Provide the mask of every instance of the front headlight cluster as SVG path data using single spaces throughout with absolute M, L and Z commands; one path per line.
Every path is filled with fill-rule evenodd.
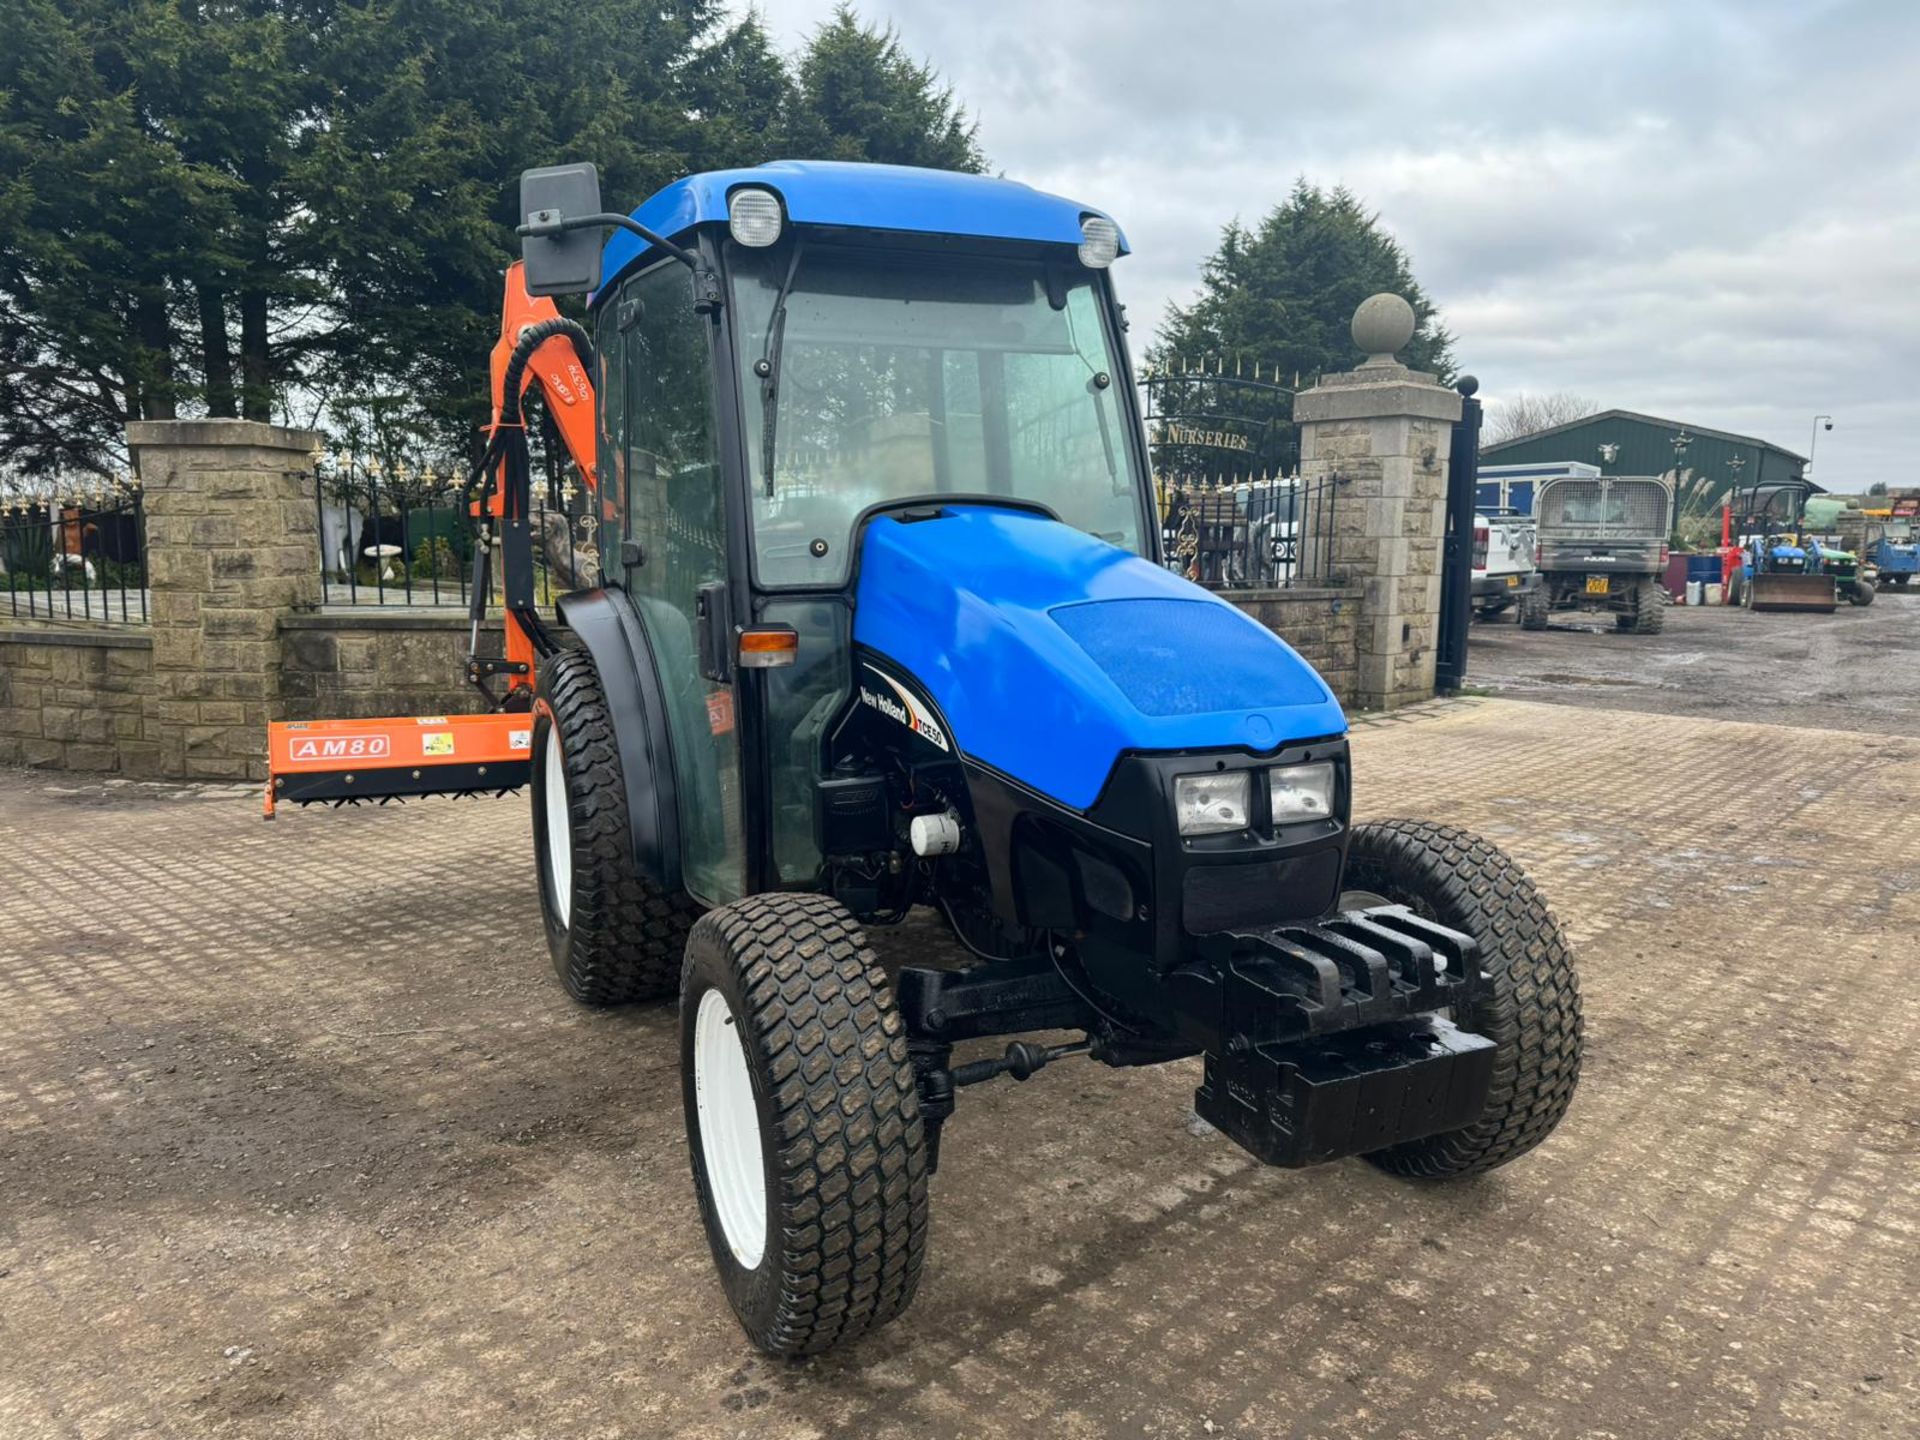
M 1252 822 L 1252 788 L 1258 771 L 1235 771 L 1175 777 L 1174 801 L 1178 831 L 1183 836 L 1198 836 L 1248 829 Z M 1272 824 L 1279 825 L 1332 817 L 1337 797 L 1337 774 L 1334 762 L 1324 761 L 1265 770 Z

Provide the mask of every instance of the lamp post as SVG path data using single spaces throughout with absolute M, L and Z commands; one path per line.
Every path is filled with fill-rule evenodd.
M 1810 437 L 1809 451 L 1804 474 L 1811 475 L 1818 434 L 1824 421 L 1824 428 L 1828 431 L 1833 430 L 1833 417 L 1828 414 L 1817 414 L 1813 419 L 1813 425 Z
M 1674 470 L 1676 489 L 1682 478 L 1682 469 L 1685 457 L 1694 437 L 1690 436 L 1683 428 L 1679 433 L 1671 437 L 1670 442 L 1674 452 Z
M 1679 518 L 1684 460 L 1693 438 L 1683 429 L 1670 438 L 1674 454 L 1674 483 L 1673 500 L 1670 510 L 1670 540 L 1677 540 L 1679 532 Z

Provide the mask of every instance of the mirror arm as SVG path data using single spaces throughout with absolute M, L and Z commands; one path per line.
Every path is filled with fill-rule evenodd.
M 697 255 L 626 215 L 609 212 L 580 216 L 562 216 L 552 210 L 534 211 L 515 231 L 521 237 L 544 237 L 578 229 L 613 227 L 624 228 L 694 271 L 697 292 L 695 310 L 705 313 L 718 308 L 722 299 L 718 280 Z

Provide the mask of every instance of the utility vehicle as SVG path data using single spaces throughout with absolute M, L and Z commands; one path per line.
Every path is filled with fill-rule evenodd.
M 493 715 L 274 727 L 271 798 L 312 800 L 502 787 L 530 778 L 540 906 L 560 984 L 589 1006 L 676 999 L 693 1185 L 723 1289 L 753 1343 L 781 1355 L 818 1351 L 895 1317 L 913 1298 L 930 1238 L 929 1187 L 958 1091 L 1003 1075 L 1022 1080 L 1070 1055 L 1125 1067 L 1200 1058 L 1195 1110 L 1261 1161 L 1295 1167 L 1353 1155 L 1415 1180 L 1471 1175 L 1524 1155 L 1559 1124 L 1579 1075 L 1582 1023 L 1574 959 L 1546 904 L 1513 860 L 1464 830 L 1417 819 L 1354 824 L 1346 719 L 1326 684 L 1287 645 L 1225 601 L 1167 570 L 1111 268 L 1127 245 L 1106 213 L 1002 180 L 885 167 L 785 162 L 682 179 L 627 216 L 603 214 L 591 167 L 556 167 L 523 176 L 524 266 L 510 272 L 480 523 L 500 561 L 508 647 L 469 666 L 498 695 Z M 530 577 L 523 388 L 536 383 L 594 491 L 604 583 L 537 614 Z M 923 906 L 952 932 L 950 951 L 883 968 L 868 937 Z M 590 292 L 587 328 L 561 317 L 542 293 Z
M 1612 613 L 1617 628 L 1639 634 L 1656 634 L 1664 628 L 1666 596 L 1659 582 L 1667 562 L 1673 491 L 1661 477 L 1604 476 L 1554 476 L 1540 483 L 1535 504 L 1539 587 L 1520 600 L 1520 625 L 1529 630 L 1544 629 L 1553 610 L 1579 610 Z
M 1534 564 L 1535 536 L 1531 517 L 1512 508 L 1482 507 L 1476 512 L 1472 542 L 1471 601 L 1475 612 L 1482 621 L 1491 621 L 1539 587 L 1541 578 Z
M 1882 579 L 1897 588 L 1904 590 L 1920 570 L 1920 544 L 1916 543 L 1914 521 L 1910 516 L 1888 515 L 1874 517 L 1876 522 L 1868 528 L 1867 557 Z

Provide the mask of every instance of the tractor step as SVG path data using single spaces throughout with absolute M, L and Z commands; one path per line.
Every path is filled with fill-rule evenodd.
M 269 772 L 264 807 L 265 818 L 273 818 L 277 802 L 344 804 L 437 795 L 506 794 L 529 781 L 533 717 L 525 712 L 273 723 L 269 725 Z

